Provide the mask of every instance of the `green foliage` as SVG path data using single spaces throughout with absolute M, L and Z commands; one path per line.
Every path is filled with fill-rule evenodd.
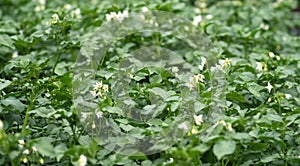
M 299 13 L 290 11 L 297 6 L 297 0 L 255 0 L 238 1 L 199 0 L 141 1 L 136 0 L 120 1 L 103 0 L 99 1 L 90 0 L 72 1 L 47 0 L 45 4 L 40 0 L 31 1 L 21 0 L 1 0 L 0 8 L 0 121 L 0 165 L 79 165 L 83 162 L 82 155 L 86 156 L 88 165 L 224 165 L 300 165 L 300 159 L 300 94 L 300 39 L 295 30 L 300 31 Z M 118 65 L 125 59 L 136 61 L 130 54 L 133 50 L 155 44 L 166 48 L 179 50 L 180 56 L 168 61 L 175 66 L 179 65 L 193 76 L 199 73 L 198 66 L 201 62 L 200 54 L 189 50 L 185 44 L 174 37 L 167 34 L 148 33 L 131 34 L 115 42 L 109 47 L 96 72 L 96 80 L 109 85 L 105 98 L 96 98 L 103 115 L 116 130 L 128 133 L 128 141 L 157 133 L 171 134 L 169 128 L 176 128 L 183 122 L 189 122 L 188 131 L 176 134 L 182 135 L 182 139 L 168 140 L 174 145 L 166 150 L 162 140 L 153 144 L 153 148 L 162 152 L 149 155 L 132 152 L 128 152 L 129 155 L 120 154 L 104 147 L 104 143 L 89 134 L 85 124 L 80 122 L 79 114 L 72 103 L 72 82 L 74 66 L 81 47 L 88 44 L 91 49 L 83 49 L 80 53 L 89 56 L 97 46 L 91 39 L 98 28 L 106 22 L 106 14 L 125 10 L 139 12 L 144 7 L 153 10 L 161 10 L 174 13 L 192 22 L 195 16 L 203 16 L 196 27 L 205 32 L 212 42 L 217 59 L 230 59 L 230 64 L 224 70 L 226 77 L 226 96 L 222 111 L 223 116 L 216 122 L 207 121 L 210 114 L 211 99 L 210 74 L 205 66 L 201 73 L 205 78 L 203 82 L 199 82 L 191 92 L 185 85 L 190 76 L 186 75 L 176 77 L 170 68 L 159 66 L 144 67 L 131 73 L 130 69 L 125 66 L 123 71 L 118 71 Z M 138 122 L 127 117 L 128 113 L 119 108 L 114 96 L 113 79 L 121 72 L 128 72 L 128 77 L 124 78 L 128 85 L 128 98 L 123 101 L 127 107 L 139 107 L 145 118 Z M 200 96 L 192 104 L 193 115 L 203 115 L 203 122 L 197 124 L 196 119 L 180 114 L 181 102 L 190 97 L 193 92 Z M 109 146 L 124 146 L 124 140 L 111 140 L 115 143 Z M 53 14 L 58 14 L 57 20 Z M 270 89 L 265 88 L 270 84 Z

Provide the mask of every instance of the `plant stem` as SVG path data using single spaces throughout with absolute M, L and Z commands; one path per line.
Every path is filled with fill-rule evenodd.
M 61 56 L 60 50 L 59 47 L 59 40 L 57 28 L 56 26 L 55 38 L 56 44 L 56 52 L 57 52 L 56 56 L 56 60 L 52 70 L 52 74 L 53 76 L 56 67 L 58 63 Z
M 29 114 L 29 112 L 32 108 L 34 104 L 35 98 L 33 94 L 32 95 L 31 93 L 30 102 L 26 110 L 25 117 L 22 127 L 21 134 L 23 136 L 25 136 L 26 132 L 26 128 L 28 120 Z

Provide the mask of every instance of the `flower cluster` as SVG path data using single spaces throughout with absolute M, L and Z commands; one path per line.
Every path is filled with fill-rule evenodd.
M 178 76 L 179 68 L 176 66 L 172 66 L 171 70 L 173 74 L 174 74 L 177 79 L 179 75 Z
M 39 11 L 45 10 L 46 2 L 46 0 L 38 0 L 38 4 L 35 8 L 34 10 L 38 12 Z
M 58 23 L 59 19 L 58 13 L 57 15 L 56 13 L 51 16 L 51 20 L 46 22 L 46 25 L 51 25 L 52 24 L 53 25 L 57 23 Z
M 203 122 L 203 115 L 202 114 L 200 115 L 196 116 L 198 115 L 194 115 L 194 120 L 196 125 L 201 125 Z
M 87 163 L 87 159 L 85 155 L 80 155 L 79 159 L 78 160 L 78 165 L 81 166 L 85 166 Z
M 114 12 L 110 12 L 110 14 L 106 14 L 106 19 L 107 21 L 116 20 L 119 22 L 121 22 L 126 18 L 128 18 L 129 14 L 128 16 L 128 11 L 126 10 L 122 12 L 119 11 L 118 13 Z
M 109 89 L 108 85 L 107 84 L 103 84 L 101 80 L 100 82 L 97 82 L 94 86 L 94 88 L 92 92 L 91 92 L 94 97 L 103 97 L 103 93 L 108 93 Z M 104 97 L 105 99 L 105 96 Z
M 267 70 L 267 65 L 263 62 L 256 62 L 256 69 L 258 72 L 267 71 L 268 69 Z
M 219 122 L 218 120 L 214 126 L 213 125 L 214 128 L 218 126 L 218 125 L 222 125 L 229 131 L 233 131 L 232 124 L 231 123 L 227 123 L 223 120 L 219 120 Z
M 189 129 L 189 127 L 187 123 L 185 122 L 184 122 L 180 124 L 179 123 L 178 128 L 184 130 L 186 133 Z
M 224 60 L 220 60 L 218 61 L 219 65 L 218 63 L 217 68 L 221 69 L 222 70 L 226 68 L 231 65 L 231 60 L 227 58 Z
M 196 16 L 193 18 L 193 25 L 198 26 L 199 24 L 202 20 L 202 16 L 200 15 Z
M 195 75 L 189 78 L 189 83 L 188 81 L 185 85 L 191 90 L 195 89 L 196 88 L 197 88 L 198 83 L 203 82 L 204 82 L 205 76 L 201 74 L 196 74 L 198 75 Z
M 269 94 L 273 88 L 274 88 L 270 83 L 269 81 L 268 84 L 266 87 L 266 89 L 268 90 Z
M 198 65 L 199 70 L 202 71 L 203 70 L 205 65 L 207 62 L 206 58 L 205 57 L 201 57 L 201 63 L 202 64 Z
M 82 15 L 81 17 L 81 11 L 78 7 L 77 9 L 71 11 L 71 17 L 79 19 L 81 19 Z

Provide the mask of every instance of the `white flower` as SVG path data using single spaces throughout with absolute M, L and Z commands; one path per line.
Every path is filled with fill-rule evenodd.
M 201 82 L 205 82 L 204 81 L 205 76 L 201 74 L 198 74 L 194 76 L 189 78 L 189 82 L 185 83 L 185 87 L 186 86 L 191 90 L 195 88 L 197 88 L 197 83 Z
M 200 82 L 204 82 L 204 80 L 205 76 L 201 74 L 196 75 L 194 76 L 195 80 L 196 83 Z
M 129 17 L 129 14 L 127 10 L 123 11 L 123 13 L 119 11 L 118 13 L 114 12 L 110 12 L 110 14 L 106 14 L 106 19 L 107 21 L 116 20 L 120 22 L 122 22 L 124 19 Z
M 265 24 L 266 23 L 261 23 L 260 26 L 260 28 L 266 30 L 266 31 L 269 30 L 269 25 Z
M 195 115 L 194 116 L 194 120 L 196 124 L 197 125 L 201 125 L 203 122 L 203 115 L 197 115 L 199 116 Z
M 24 157 L 22 161 L 24 162 L 22 163 L 27 163 L 28 161 L 29 160 L 25 157 L 25 159 Z
M 285 98 L 289 99 L 293 96 L 292 95 L 288 94 L 285 94 Z
M 130 73 L 127 73 L 127 77 L 132 79 L 133 77 L 134 76 Z
M 98 96 L 102 97 L 102 95 L 101 91 L 97 90 L 93 90 L 95 91 L 91 91 L 91 93 L 94 97 L 98 97 Z
M 58 22 L 59 18 L 58 14 L 53 14 L 52 17 L 52 24 L 54 24 Z
M 123 16 L 124 18 L 128 18 L 129 16 L 128 10 L 124 10 L 123 12 Z
M 272 52 L 269 52 L 269 54 L 270 58 L 274 58 L 275 56 L 276 55 Z
M 217 125 L 222 124 L 224 126 L 226 126 L 226 122 L 223 120 L 219 120 L 217 123 Z
M 14 51 L 16 52 L 13 52 L 12 57 L 13 58 L 17 58 L 18 56 L 18 51 Z
M 199 6 L 202 8 L 206 8 L 207 4 L 205 2 L 201 2 L 200 4 L 199 2 Z
M 34 146 L 33 145 L 32 150 L 35 152 L 37 152 L 37 148 Z
M 69 4 L 65 4 L 64 7 L 66 10 L 69 10 L 73 7 Z
M 23 145 L 21 146 L 25 145 L 25 141 L 23 140 L 18 140 L 19 145 Z
M 173 157 L 172 159 L 171 157 L 168 162 L 171 163 L 174 161 Z
M 3 130 L 4 123 L 3 125 L 3 123 L 0 119 L 0 131 Z
M 79 165 L 80 166 L 85 166 L 87 164 L 87 160 L 86 156 L 82 155 L 81 154 L 78 161 Z
M 117 14 L 115 19 L 120 22 L 122 22 L 124 19 L 123 14 L 121 12 L 117 12 L 119 13 Z
M 83 112 L 81 112 L 81 118 L 84 120 L 88 117 L 89 113 Z
M 232 124 L 228 123 L 226 126 L 226 127 L 228 130 L 229 131 L 233 131 Z
M 270 93 L 273 87 L 268 81 L 268 86 L 267 84 L 266 88 L 268 91 Z
M 71 12 L 71 16 L 74 18 L 76 18 L 80 19 L 81 17 L 81 10 L 78 8 L 76 9 Z
M 183 131 L 188 131 L 188 126 L 185 122 L 178 125 L 179 130 L 180 129 L 185 130 Z
M 58 14 L 53 14 L 52 17 L 52 19 L 57 21 L 58 19 L 59 21 L 59 17 Z
M 142 7 L 141 10 L 144 14 L 145 13 L 149 11 L 150 10 L 146 7 Z
M 43 158 L 40 158 L 39 161 L 41 164 L 44 164 L 44 162 Z
M 260 72 L 261 71 L 263 71 L 263 66 L 264 66 L 262 62 L 256 62 L 256 70 Z
M 202 56 L 201 58 L 201 62 L 202 64 L 206 64 L 207 63 L 207 59 L 206 58 Z
M 198 26 L 198 25 L 202 20 L 202 16 L 200 15 L 196 16 L 193 18 L 193 25 Z
M 77 15 L 80 15 L 81 13 L 81 11 L 78 7 L 75 11 L 76 16 Z
M 205 57 L 201 57 L 201 63 L 202 64 L 198 65 L 199 70 L 202 71 L 204 67 L 207 62 L 206 58 Z
M 280 56 L 276 56 L 275 58 L 279 61 L 280 60 Z
M 104 92 L 108 92 L 109 87 L 107 86 L 109 85 L 105 84 L 103 86 L 103 90 Z
M 39 3 L 44 6 L 46 4 L 46 0 L 38 0 Z
M 106 14 L 106 19 L 107 21 L 111 21 L 111 20 L 115 19 L 116 15 L 117 15 L 116 12 L 111 12 L 110 14 Z
M 172 70 L 173 73 L 178 73 L 179 72 L 179 68 L 176 66 L 172 66 L 171 70 Z
M 195 8 L 194 11 L 194 12 L 198 14 L 202 11 L 198 8 Z
M 96 127 L 96 126 L 95 122 L 93 122 L 92 127 L 94 130 Z
M 193 83 L 192 82 L 188 82 L 184 84 L 186 85 L 184 86 L 186 86 L 191 90 L 193 90 L 195 87 Z
M 103 117 L 103 113 L 104 112 L 100 111 L 96 113 L 96 117 L 99 119 Z
M 268 101 L 266 102 L 271 102 L 272 100 L 272 98 L 268 98 Z
M 29 154 L 29 150 L 27 149 L 26 148 L 23 152 L 23 154 L 29 155 L 27 154 Z
M 211 18 L 212 20 L 213 16 L 209 14 L 209 15 L 206 16 L 206 19 L 210 20 Z
M 103 85 L 102 81 L 98 82 L 94 85 L 94 90 L 100 90 L 101 89 Z
M 230 64 L 231 60 L 227 58 L 224 60 L 219 60 L 220 67 L 223 68 L 228 66 L 232 64 L 231 63 Z
M 199 131 L 196 129 L 194 127 L 191 131 L 192 134 L 199 134 Z
M 204 68 L 204 65 L 203 64 L 199 64 L 201 65 L 198 65 L 198 68 L 201 72 Z

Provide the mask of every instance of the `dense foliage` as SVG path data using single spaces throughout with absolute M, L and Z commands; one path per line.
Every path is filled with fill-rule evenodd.
M 94 0 L 31 0 L 0 0 L 0 7 L 0 161 L 0 165 L 138 165 L 146 166 L 159 165 L 300 165 L 300 33 L 300 12 L 292 12 L 298 5 L 296 0 L 247 0 L 243 1 L 193 0 L 156 0 L 148 1 L 130 0 L 126 1 Z M 209 121 L 212 90 L 211 75 L 203 57 L 171 35 L 154 33 L 138 33 L 128 35 L 109 46 L 97 69 L 93 94 L 101 112 L 96 113 L 97 118 L 105 117 L 110 119 L 114 127 L 134 138 L 161 132 L 168 128 L 185 131 L 165 150 L 163 145 L 155 147 L 158 153 L 148 154 L 120 154 L 106 147 L 87 130 L 87 123 L 81 123 L 85 116 L 74 106 L 72 81 L 78 55 L 90 53 L 83 48 L 94 48 L 98 46 L 91 40 L 99 31 L 99 27 L 114 18 L 112 12 L 134 12 L 157 10 L 173 13 L 188 20 L 209 38 L 213 47 L 214 56 L 225 76 L 226 81 L 224 102 L 220 103 L 219 117 L 213 121 Z M 131 56 L 136 49 L 156 45 L 176 51 L 180 56 L 175 58 L 170 67 L 143 67 L 133 71 L 125 67 L 120 69 L 116 66 L 125 59 L 135 60 Z M 116 107 L 118 103 L 114 95 L 123 89 L 116 89 L 115 76 L 124 71 L 129 72 L 126 79 L 129 98 L 126 107 L 135 106 L 150 112 L 156 110 L 141 123 L 126 117 L 126 111 Z M 197 96 L 190 111 L 191 118 L 181 112 L 180 102 L 196 93 Z M 93 129 L 97 123 L 88 121 Z M 188 74 L 182 73 L 184 69 L 188 69 Z M 116 140 L 118 146 L 124 145 Z M 143 53 L 135 52 L 138 56 Z

